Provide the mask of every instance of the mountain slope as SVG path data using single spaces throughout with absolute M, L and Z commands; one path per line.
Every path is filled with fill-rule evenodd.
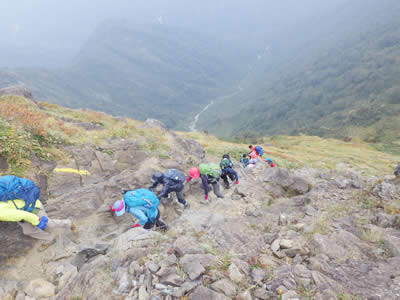
M 362 3 L 353 3 L 352 12 L 360 12 L 354 16 L 347 11 L 337 16 L 337 22 L 342 21 L 341 27 L 349 30 L 336 30 L 335 23 L 331 24 L 319 33 L 320 38 L 308 41 L 308 45 L 303 45 L 291 59 L 270 70 L 258 71 L 253 77 L 260 77 L 251 81 L 245 91 L 236 97 L 219 104 L 227 106 L 226 111 L 220 110 L 217 115 L 211 111 L 206 114 L 199 126 L 221 135 L 237 135 L 241 132 L 253 131 L 259 134 L 298 134 L 302 132 L 316 135 L 335 136 L 352 135 L 376 141 L 392 141 L 400 138 L 398 114 L 400 110 L 400 60 L 400 3 L 389 0 L 381 4 L 368 2 L 365 11 L 359 11 Z
M 134 25 L 112 22 L 103 24 L 91 37 L 70 66 L 57 70 L 34 69 L 4 70 L 0 73 L 0 83 L 15 82 L 24 83 L 39 99 L 74 107 L 87 107 L 118 115 L 130 116 L 141 120 L 150 117 L 162 120 L 172 127 L 178 127 L 184 123 L 184 116 L 199 110 L 207 99 L 214 97 L 234 82 L 241 66 L 233 63 L 233 52 L 226 51 L 229 48 L 210 38 L 175 28 L 153 25 Z

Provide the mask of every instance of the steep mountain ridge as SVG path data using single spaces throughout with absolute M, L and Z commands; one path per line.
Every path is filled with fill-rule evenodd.
M 24 236 L 15 223 L 1 223 L 0 299 L 11 299 L 140 299 L 179 300 L 222 299 L 351 299 L 358 298 L 397 299 L 399 294 L 400 239 L 398 235 L 400 212 L 400 182 L 390 174 L 397 161 L 396 157 L 372 149 L 368 144 L 310 137 L 279 137 L 260 141 L 267 155 L 273 158 L 278 167 L 272 169 L 260 162 L 252 169 L 242 169 L 237 160 L 247 149 L 247 144 L 233 144 L 202 133 L 177 133 L 169 130 L 159 121 L 148 119 L 145 123 L 124 118 L 116 118 L 99 112 L 74 110 L 14 96 L 0 96 L 0 139 L 10 152 L 1 154 L 0 167 L 3 173 L 17 173 L 35 180 L 41 187 L 41 198 L 51 218 L 73 218 L 77 226 L 76 232 L 58 231 L 56 243 L 43 251 L 38 251 L 40 243 Z M 161 215 L 171 228 L 166 233 L 129 227 L 134 221 L 128 216 L 115 218 L 110 215 L 109 205 L 121 198 L 121 190 L 148 187 L 153 171 L 174 168 L 185 170 L 201 162 L 218 162 L 223 153 L 230 153 L 239 174 L 239 184 L 223 191 L 225 197 L 217 200 L 211 192 L 209 205 L 202 203 L 203 194 L 198 179 L 185 185 L 185 197 L 192 207 L 184 211 L 174 196 L 162 200 Z M 24 164 L 14 165 L 10 153 L 25 153 Z M 30 122 L 26 122 L 26 115 L 41 116 Z

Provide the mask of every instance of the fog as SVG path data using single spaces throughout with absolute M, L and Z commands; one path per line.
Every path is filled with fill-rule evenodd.
M 65 64 L 72 59 L 99 24 L 111 19 L 121 19 L 140 24 L 161 24 L 167 26 L 181 27 L 191 31 L 210 35 L 217 38 L 254 48 L 254 51 L 264 46 L 266 41 L 278 42 L 287 38 L 284 33 L 294 31 L 296 27 L 316 17 L 320 18 L 347 4 L 352 0 L 331 0 L 327 1 L 313 0 L 287 0 L 283 1 L 269 0 L 204 0 L 200 1 L 188 0 L 149 0 L 145 1 L 123 0 L 97 0 L 93 1 L 85 0 L 1 0 L 0 5 L 1 16 L 0 21 L 0 66 L 57 66 Z

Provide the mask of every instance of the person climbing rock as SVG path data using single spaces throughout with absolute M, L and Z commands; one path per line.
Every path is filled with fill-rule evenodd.
M 255 151 L 256 155 L 261 158 L 262 158 L 263 154 L 263 150 L 261 146 L 257 146 L 249 145 L 249 150 L 250 148 L 251 152 Z
M 249 164 L 249 160 L 250 162 L 249 156 L 247 154 L 243 154 L 241 159 L 240 160 L 241 164 L 242 163 L 243 168 L 246 168 Z
M 225 187 L 228 188 L 230 187 L 228 177 L 237 184 L 239 183 L 238 179 L 238 175 L 236 171 L 233 168 L 233 164 L 228 154 L 224 154 L 220 163 L 220 167 L 222 171 L 221 178 L 223 179 Z
M 74 231 L 77 229 L 75 225 L 70 219 L 60 220 L 52 219 L 48 217 L 44 207 L 38 198 L 40 194 L 40 188 L 35 185 L 34 182 L 28 179 L 10 175 L 0 177 L 0 221 L 7 222 L 18 222 L 22 229 L 24 234 L 31 237 L 45 242 L 40 248 L 42 251 L 55 242 L 55 237 L 51 233 L 47 231 L 56 228 L 62 228 Z
M 394 174 L 395 176 L 399 178 L 400 176 L 400 163 L 395 167 Z
M 273 159 L 267 158 L 266 161 L 269 165 L 271 167 L 275 167 L 275 165 L 272 160 Z
M 130 227 L 133 228 L 143 226 L 144 229 L 151 229 L 155 226 L 160 229 L 166 231 L 168 228 L 166 224 L 160 220 L 160 213 L 158 208 L 160 203 L 156 195 L 151 191 L 147 189 L 139 189 L 135 190 L 132 190 L 125 193 L 122 200 L 116 201 L 110 208 L 113 213 L 118 217 L 123 215 L 126 212 L 128 212 L 138 219 L 137 223 Z
M 168 197 L 169 193 L 175 192 L 179 203 L 180 203 L 184 206 L 185 210 L 191 206 L 185 201 L 183 192 L 185 179 L 186 179 L 184 173 L 178 170 L 174 169 L 169 169 L 164 172 L 165 173 L 159 172 L 154 172 L 151 179 L 153 184 L 149 189 L 152 191 L 156 188 L 159 183 L 163 185 L 161 192 L 157 195 L 159 199 Z
M 202 189 L 203 187 L 205 194 L 204 199 L 208 204 L 208 193 L 211 189 L 209 185 L 212 184 L 214 193 L 218 198 L 225 198 L 220 191 L 219 182 L 221 174 L 221 168 L 216 164 L 209 163 L 211 164 L 201 164 L 197 167 L 194 167 L 189 170 L 189 177 L 186 178 L 186 181 L 189 181 L 194 178 L 201 178 L 202 184 L 201 182 Z

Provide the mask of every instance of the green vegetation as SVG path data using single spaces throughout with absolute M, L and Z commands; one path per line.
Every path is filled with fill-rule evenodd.
M 227 89 L 237 80 L 238 70 L 245 64 L 235 62 L 233 58 L 234 52 L 230 46 L 223 47 L 224 53 L 220 51 L 221 45 L 209 37 L 175 28 L 170 28 L 166 25 L 162 26 L 148 25 L 132 25 L 116 22 L 102 24 L 91 36 L 71 65 L 61 69 L 54 70 L 38 69 L 0 70 L 0 88 L 19 82 L 30 88 L 38 99 L 74 108 L 86 107 L 115 115 L 128 116 L 138 120 L 144 120 L 149 117 L 161 120 L 170 127 L 182 127 L 187 125 L 193 113 L 201 110 L 210 98 L 214 98 Z M 241 51 L 235 48 L 235 52 Z
M 343 37 L 338 36 L 339 28 L 331 29 L 332 40 L 323 42 L 327 37 L 322 35 L 312 43 L 299 50 L 289 62 L 267 70 L 262 73 L 258 73 L 259 79 L 249 84 L 248 88 L 234 98 L 225 101 L 226 110 L 210 110 L 201 118 L 199 126 L 215 134 L 236 136 L 240 139 L 253 139 L 259 136 L 279 134 L 288 135 L 299 135 L 303 134 L 339 138 L 348 136 L 372 143 L 376 149 L 399 155 L 400 131 L 400 40 L 400 20 L 399 16 L 400 4 L 390 0 L 390 4 L 385 8 L 378 3 L 366 5 L 365 9 L 370 8 L 371 20 L 359 20 L 366 23 L 359 30 L 355 30 L 357 24 L 350 26 L 353 19 L 361 19 L 365 12 L 358 11 L 343 24 Z M 334 17 L 340 19 L 340 14 Z

